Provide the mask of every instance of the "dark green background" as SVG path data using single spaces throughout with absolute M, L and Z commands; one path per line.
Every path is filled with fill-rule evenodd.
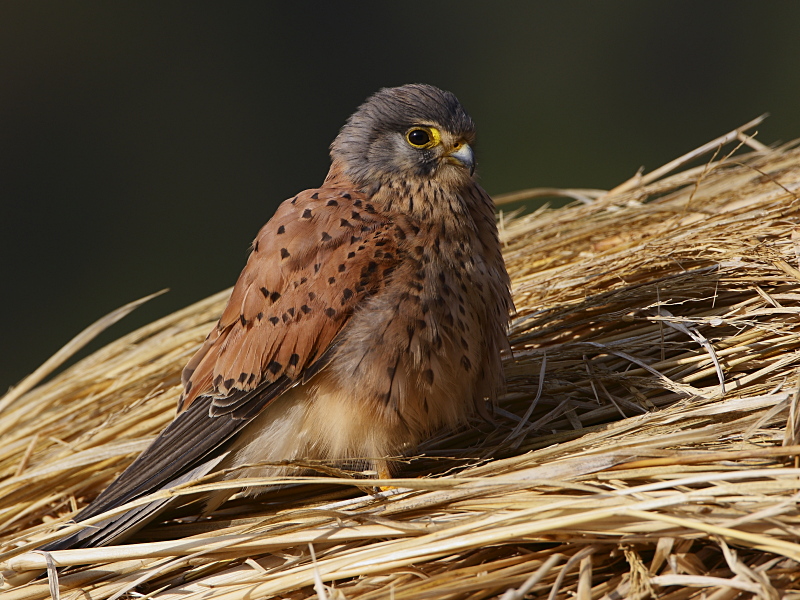
M 800 137 L 800 2 L 478 2 L 218 2 L 7 2 L 0 3 L 0 155 L 2 328 L 0 390 L 14 384 L 89 323 L 126 302 L 166 287 L 172 289 L 106 333 L 104 341 L 233 284 L 245 260 L 249 243 L 280 201 L 299 190 L 319 184 L 327 171 L 327 147 L 346 117 L 376 88 L 417 81 L 433 83 L 456 93 L 478 123 L 480 172 L 484 186 L 494 194 L 532 186 L 611 187 L 630 177 L 641 164 L 650 170 L 768 110 L 773 115 L 760 129 L 763 142 Z

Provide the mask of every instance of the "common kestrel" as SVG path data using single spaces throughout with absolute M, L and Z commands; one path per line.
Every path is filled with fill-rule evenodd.
M 392 472 L 385 458 L 408 452 L 436 429 L 456 426 L 496 397 L 503 383 L 500 355 L 508 345 L 506 330 L 512 305 L 508 277 L 500 250 L 492 200 L 474 179 L 474 123 L 453 94 L 429 85 L 415 84 L 377 91 L 348 119 L 331 146 L 331 168 L 321 187 L 304 191 L 283 203 L 259 234 L 220 320 L 183 371 L 183 391 L 175 420 L 98 498 L 74 518 L 80 521 L 151 493 L 223 469 L 262 462 L 274 465 L 247 466 L 223 477 L 278 476 L 299 471 L 274 462 L 318 460 L 369 464 L 383 477 Z M 47 549 L 108 545 L 125 537 L 162 512 L 175 499 L 153 502 L 49 545 Z M 209 496 L 206 503 L 213 508 L 228 495 Z

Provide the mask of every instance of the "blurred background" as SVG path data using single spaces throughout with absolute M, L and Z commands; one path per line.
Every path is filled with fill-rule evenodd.
M 377 88 L 425 81 L 455 92 L 479 125 L 478 166 L 483 186 L 495 194 L 536 186 L 610 188 L 633 175 L 641 165 L 648 171 L 767 111 L 772 115 L 760 128 L 759 140 L 768 143 L 800 137 L 800 3 L 727 1 L 483 2 L 158 2 L 112 3 L 9 0 L 0 4 L 0 298 L 4 323 L 0 349 L 0 393 L 16 383 L 91 322 L 123 304 L 163 288 L 171 289 L 107 331 L 93 347 L 233 284 L 245 262 L 250 242 L 281 200 L 321 182 L 328 168 L 327 147 L 348 115 Z

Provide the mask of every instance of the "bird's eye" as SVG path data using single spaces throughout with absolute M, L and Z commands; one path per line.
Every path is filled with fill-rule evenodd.
M 414 129 L 407 133 L 407 138 L 409 142 L 412 146 L 420 147 L 424 146 L 430 142 L 430 137 L 427 131 L 422 129 Z
M 425 149 L 430 148 L 439 143 L 440 136 L 435 128 L 415 127 L 406 132 L 406 141 L 413 147 L 419 149 Z

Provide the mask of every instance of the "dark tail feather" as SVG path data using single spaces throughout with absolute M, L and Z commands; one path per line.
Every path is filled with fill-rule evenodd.
M 285 375 L 276 382 L 255 390 L 235 393 L 232 397 L 239 407 L 235 413 L 212 415 L 213 397 L 200 396 L 184 411 L 178 415 L 141 455 L 88 506 L 75 517 L 76 522 L 93 517 L 160 490 L 165 490 L 211 473 L 228 453 L 228 446 L 233 437 L 245 426 L 273 399 L 293 384 Z M 39 548 L 46 551 L 103 546 L 123 540 L 170 508 L 188 501 L 185 496 L 155 501 L 106 520 L 67 537 Z
M 132 509 L 124 513 L 95 524 L 64 538 L 41 547 L 42 551 L 50 551 L 77 548 L 99 547 L 109 545 L 125 539 L 152 521 L 168 509 L 176 505 L 187 501 L 187 496 L 175 496 L 154 501 Z M 212 472 L 228 453 L 224 453 L 219 456 L 212 458 L 179 477 L 167 483 L 158 491 L 172 488 L 204 476 Z M 80 522 L 80 513 L 76 519 Z

